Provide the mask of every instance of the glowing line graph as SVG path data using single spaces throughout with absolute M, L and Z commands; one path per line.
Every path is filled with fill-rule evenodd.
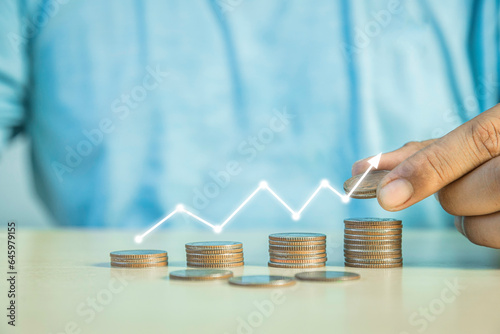
M 266 191 L 272 195 L 286 210 L 290 212 L 293 220 L 299 220 L 302 213 L 322 189 L 327 189 L 329 190 L 341 198 L 342 202 L 348 203 L 352 194 L 370 171 L 370 170 L 378 168 L 381 156 L 381 152 L 379 154 L 367 161 L 371 165 L 364 173 L 348 194 L 344 195 L 331 186 L 328 180 L 322 180 L 319 185 L 312 194 L 306 201 L 299 210 L 295 211 L 271 188 L 266 181 L 261 181 L 256 189 L 220 224 L 216 225 L 198 216 L 185 208 L 186 207 L 182 204 L 177 205 L 175 209 L 143 233 L 135 236 L 134 240 L 137 243 L 141 243 L 143 239 L 161 225 L 177 214 L 185 214 L 191 217 L 197 221 L 213 229 L 215 233 L 220 233 L 222 230 L 247 203 L 261 191 Z

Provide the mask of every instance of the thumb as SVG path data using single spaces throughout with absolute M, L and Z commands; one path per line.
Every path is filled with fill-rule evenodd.
M 390 211 L 399 211 L 412 205 L 431 195 L 455 180 L 466 174 L 488 160 L 500 155 L 500 105 L 497 105 L 473 119 L 465 123 L 448 134 L 412 155 L 397 166 L 382 180 L 377 191 L 378 201 L 383 208 Z

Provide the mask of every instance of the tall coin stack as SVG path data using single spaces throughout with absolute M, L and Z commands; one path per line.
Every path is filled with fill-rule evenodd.
M 160 250 L 125 250 L 123 251 L 115 251 L 110 253 L 110 259 L 112 268 L 113 267 L 144 268 L 149 267 L 159 267 L 168 265 L 168 255 L 166 251 Z
M 277 233 L 269 235 L 269 248 L 270 260 L 267 266 L 281 268 L 307 268 L 324 267 L 327 260 L 326 251 L 326 235 L 318 233 Z
M 242 266 L 244 264 L 243 255 L 243 248 L 241 242 L 221 241 L 208 241 L 204 242 L 194 242 L 185 244 L 186 252 L 187 266 L 201 268 L 222 268 Z
M 386 268 L 401 267 L 403 262 L 401 249 L 402 239 L 402 220 L 379 218 L 363 218 L 361 219 L 348 219 L 344 220 L 345 227 L 344 234 L 344 247 L 345 265 L 350 267 L 369 268 Z

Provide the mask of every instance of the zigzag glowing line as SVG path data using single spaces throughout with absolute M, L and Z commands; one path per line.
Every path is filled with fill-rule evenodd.
M 245 205 L 262 190 L 266 190 L 291 213 L 293 220 L 299 220 L 302 213 L 322 189 L 328 189 L 341 198 L 342 202 L 348 203 L 352 194 L 372 168 L 377 168 L 380 160 L 381 154 L 379 154 L 368 161 L 370 166 L 347 195 L 344 195 L 331 186 L 328 180 L 322 180 L 316 189 L 299 210 L 295 211 L 273 190 L 271 189 L 266 181 L 261 181 L 256 189 L 219 225 L 215 225 L 187 210 L 182 203 L 177 205 L 175 210 L 170 213 L 142 234 L 137 235 L 134 239 L 136 243 L 141 243 L 145 237 L 162 224 L 178 213 L 183 213 L 212 228 L 216 233 L 220 233 L 222 230 Z

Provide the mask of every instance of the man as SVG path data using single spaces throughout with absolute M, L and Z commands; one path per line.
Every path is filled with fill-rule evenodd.
M 358 158 L 389 150 L 405 142 L 439 137 L 498 103 L 498 1 L 480 1 L 319 1 L 312 4 L 301 1 L 107 1 L 54 0 L 50 1 L 5 1 L 0 4 L 0 36 L 0 135 L 2 146 L 20 131 L 30 137 L 33 168 L 38 193 L 59 226 L 149 227 L 182 203 L 211 223 L 223 222 L 264 179 L 293 209 L 299 209 L 323 178 L 338 189 L 349 176 L 348 164 Z M 388 216 L 375 201 L 352 200 L 347 206 L 332 193 L 322 192 L 304 211 L 296 224 L 275 199 L 264 193 L 257 195 L 231 222 L 226 228 L 271 228 L 329 230 L 341 229 L 343 219 L 350 216 Z M 426 201 L 389 216 L 402 218 L 406 227 L 447 227 L 452 222 L 435 201 Z M 189 228 L 202 225 L 181 214 L 170 221 L 167 226 Z M 425 187 L 412 204 L 451 181 L 451 177 Z M 381 159 L 385 168 L 396 166 L 391 155 Z M 389 208 L 389 201 L 381 190 L 382 207 Z

